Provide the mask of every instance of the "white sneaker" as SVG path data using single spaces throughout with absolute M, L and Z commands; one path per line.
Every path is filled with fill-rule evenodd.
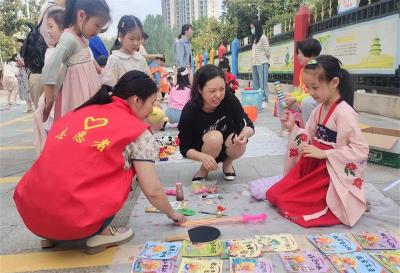
M 125 227 L 117 228 L 109 226 L 108 228 L 111 234 L 112 235 L 96 235 L 88 239 L 86 243 L 87 248 L 85 252 L 90 255 L 98 253 L 105 250 L 106 248 L 121 245 L 129 241 L 134 237 L 134 233 L 132 229 Z

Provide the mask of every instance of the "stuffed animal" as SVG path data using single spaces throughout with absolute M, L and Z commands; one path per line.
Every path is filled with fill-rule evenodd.
M 157 125 L 161 123 L 162 122 L 167 122 L 168 120 L 169 119 L 165 116 L 165 112 L 162 109 L 157 107 L 153 107 L 153 110 L 147 118 L 147 121 L 152 125 Z

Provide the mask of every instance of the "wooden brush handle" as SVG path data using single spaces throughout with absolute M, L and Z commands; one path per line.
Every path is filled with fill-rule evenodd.
M 240 216 L 238 217 L 229 217 L 213 218 L 199 219 L 195 220 L 191 220 L 187 221 L 180 225 L 183 227 L 193 227 L 205 225 L 219 224 L 224 223 L 240 222 L 242 221 L 242 217 Z
M 174 235 L 168 236 L 165 241 L 168 242 L 181 241 L 185 240 L 190 241 L 190 239 L 188 235 L 189 234 L 176 234 Z

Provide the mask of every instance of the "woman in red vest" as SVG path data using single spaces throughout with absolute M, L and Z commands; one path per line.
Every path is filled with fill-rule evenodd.
M 86 239 L 87 253 L 92 254 L 99 252 L 108 247 L 123 244 L 135 235 L 129 227 L 119 228 L 110 226 L 111 220 L 122 207 L 128 196 L 134 176 L 136 175 L 143 192 L 152 204 L 169 218 L 178 223 L 184 222 L 185 218 L 172 209 L 157 175 L 154 164 L 158 154 L 158 147 L 152 136 L 148 126 L 144 121 L 152 111 L 157 95 L 157 88 L 154 82 L 144 73 L 137 71 L 130 71 L 123 76 L 113 88 L 104 86 L 88 101 L 76 110 L 69 113 L 55 123 L 49 133 L 42 154 L 20 181 L 15 191 L 14 198 L 18 210 L 25 224 L 35 235 L 48 239 L 44 241 L 49 247 L 54 242 Z

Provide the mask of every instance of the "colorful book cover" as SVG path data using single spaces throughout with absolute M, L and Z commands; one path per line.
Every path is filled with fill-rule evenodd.
M 221 241 L 217 240 L 212 242 L 206 243 L 192 244 L 191 242 L 185 241 L 183 242 L 182 251 L 182 256 L 185 257 L 205 257 L 220 256 L 222 253 L 222 245 Z
M 230 260 L 230 273 L 274 273 L 272 264 L 270 260 L 262 258 L 249 258 L 235 257 L 231 257 Z
M 392 273 L 400 273 L 400 251 L 384 251 L 382 252 L 376 253 L 372 253 L 370 254 L 374 259 L 378 261 Z
M 356 243 L 350 240 L 346 235 L 338 233 L 330 233 L 332 234 L 312 235 L 307 237 L 311 242 L 313 244 L 321 250 L 325 254 L 348 253 L 359 251 L 361 251 L 361 247 Z
M 328 263 L 322 256 L 319 252 L 313 251 L 299 251 L 295 252 L 283 252 L 279 253 L 280 257 L 286 268 L 288 272 L 303 273 L 322 273 L 331 272 L 330 267 Z
M 174 210 L 183 209 L 181 208 L 186 208 L 187 205 L 187 201 L 170 201 L 171 206 Z M 152 206 L 150 206 L 145 208 L 145 212 L 150 213 L 160 213 L 160 211 L 156 208 Z
M 353 252 L 355 253 L 335 254 L 327 255 L 328 258 L 339 273 L 386 273 L 382 266 L 370 256 L 366 253 L 360 252 Z
M 182 242 L 154 242 L 150 241 L 145 244 L 143 249 L 141 250 L 137 256 L 139 258 L 149 259 L 154 260 L 163 260 L 176 259 L 176 258 L 179 254 L 182 246 Z
M 139 259 L 135 259 L 132 265 L 131 273 L 173 273 L 175 264 L 174 260 L 153 260 L 143 259 L 137 258 Z
M 256 235 L 255 237 L 258 243 L 261 247 L 262 252 L 277 252 L 294 251 L 298 249 L 298 246 L 294 239 L 292 235 L 288 234 L 277 234 L 275 235 Z
M 204 260 L 188 258 L 182 258 L 182 260 L 179 268 L 178 273 L 222 273 L 223 261 L 221 260 Z
M 399 241 L 392 233 L 388 232 L 356 232 L 352 234 L 361 245 L 364 249 L 383 250 L 392 250 L 399 249 L 400 247 L 400 243 Z
M 253 258 L 261 256 L 261 249 L 260 247 L 254 239 L 248 239 L 246 240 L 238 240 L 224 241 L 223 244 L 223 253 L 222 258 L 235 257 L 242 257 Z

